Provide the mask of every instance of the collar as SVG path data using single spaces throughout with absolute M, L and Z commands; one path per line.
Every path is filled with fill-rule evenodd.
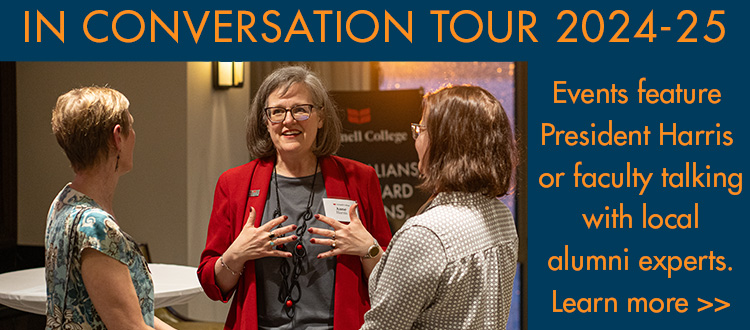
M 63 204 L 70 205 L 80 205 L 86 207 L 100 207 L 92 198 L 76 190 L 71 187 L 71 183 L 68 183 L 63 189 L 60 195 L 60 200 Z
M 486 196 L 481 193 L 476 192 L 472 193 L 468 192 L 440 192 L 435 197 L 425 209 L 425 211 L 438 206 L 451 204 L 458 205 L 476 204 L 479 201 L 487 200 L 492 198 Z

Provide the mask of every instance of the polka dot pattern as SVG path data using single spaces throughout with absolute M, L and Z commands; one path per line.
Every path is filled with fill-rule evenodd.
M 461 329 L 505 329 L 510 308 L 512 286 L 516 269 L 518 246 L 518 240 L 512 215 L 506 206 L 495 198 L 488 198 L 479 194 L 453 192 L 438 194 L 423 214 L 410 218 L 394 236 L 387 250 L 369 278 L 371 309 L 365 315 L 365 323 L 361 329 Z

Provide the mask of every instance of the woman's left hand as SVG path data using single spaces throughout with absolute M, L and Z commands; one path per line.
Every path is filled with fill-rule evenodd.
M 318 259 L 330 257 L 342 254 L 353 255 L 361 257 L 367 254 L 368 250 L 373 244 L 374 240 L 372 235 L 365 229 L 361 221 L 358 217 L 356 211 L 357 204 L 355 203 L 349 209 L 350 224 L 346 225 L 338 221 L 323 215 L 315 215 L 316 219 L 325 223 L 334 228 L 331 230 L 316 228 L 311 228 L 307 230 L 311 233 L 327 237 L 330 239 L 313 238 L 309 241 L 314 244 L 324 245 L 334 247 L 330 251 L 317 255 Z

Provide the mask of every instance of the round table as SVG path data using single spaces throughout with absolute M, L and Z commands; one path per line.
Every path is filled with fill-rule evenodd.
M 42 267 L 11 272 L 0 274 L 0 304 L 27 312 L 46 315 L 46 292 L 45 269 Z M 187 302 L 196 295 L 202 292 L 196 273 L 198 268 L 188 266 L 150 263 L 149 267 L 152 273 L 154 285 L 155 308 L 160 308 Z

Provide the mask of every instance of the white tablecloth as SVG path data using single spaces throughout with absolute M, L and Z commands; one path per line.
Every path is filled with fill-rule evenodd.
M 46 288 L 44 267 L 24 270 L 0 274 L 0 304 L 24 311 L 37 314 L 46 314 Z M 166 264 L 157 264 L 151 263 L 149 267 L 153 276 L 155 295 L 155 308 L 158 308 L 185 303 L 197 294 L 201 293 L 202 289 L 198 281 L 195 267 Z

